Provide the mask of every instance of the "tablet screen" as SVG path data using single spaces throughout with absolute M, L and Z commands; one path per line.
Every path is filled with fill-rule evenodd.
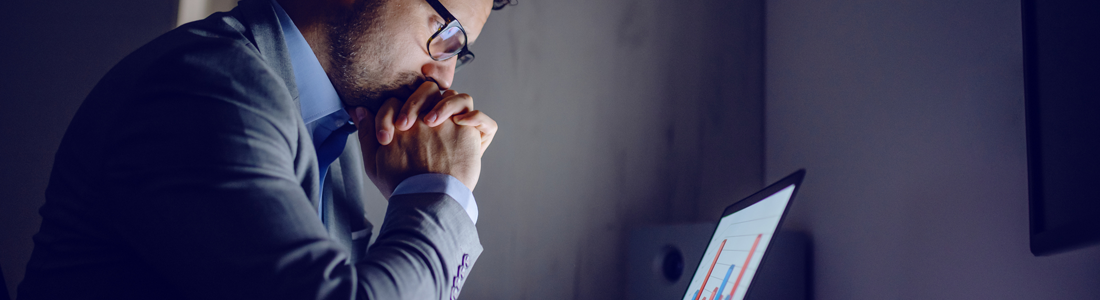
M 683 298 L 687 300 L 726 300 L 743 299 L 772 237 L 778 226 L 785 209 L 793 194 L 796 186 L 792 184 L 758 202 L 726 216 L 721 219 Z

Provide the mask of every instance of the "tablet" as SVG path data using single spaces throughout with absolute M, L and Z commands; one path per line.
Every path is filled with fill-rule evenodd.
M 783 219 L 804 177 L 805 170 L 800 170 L 754 194 L 731 205 L 725 209 L 682 299 L 687 300 L 742 300 L 751 291 L 750 287 L 758 267 L 766 257 L 768 247 Z

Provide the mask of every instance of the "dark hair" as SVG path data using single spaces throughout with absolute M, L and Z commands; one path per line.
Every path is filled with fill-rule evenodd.
M 515 5 L 519 2 L 516 0 L 493 0 L 493 10 L 499 10 L 509 5 Z

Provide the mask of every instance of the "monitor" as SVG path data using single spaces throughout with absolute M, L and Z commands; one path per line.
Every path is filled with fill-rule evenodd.
M 744 299 L 771 242 L 804 176 L 804 169 L 799 171 L 758 192 L 727 207 L 724 212 L 716 228 L 682 299 L 687 300 L 735 300 Z

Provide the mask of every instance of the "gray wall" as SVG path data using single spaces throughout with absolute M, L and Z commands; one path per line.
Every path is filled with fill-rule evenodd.
M 1029 252 L 1020 9 L 1019 1 L 868 1 L 805 0 L 767 2 L 766 75 L 766 175 L 772 181 L 801 166 L 808 169 L 806 184 L 789 218 L 788 228 L 808 231 L 814 239 L 814 295 L 817 300 L 842 299 L 1100 299 L 1100 247 L 1048 257 L 1034 258 Z
M 476 45 L 477 61 L 457 74 L 455 89 L 472 94 L 478 107 L 497 119 L 502 129 L 484 159 L 482 178 L 475 192 L 481 211 L 478 227 L 486 249 L 462 293 L 469 299 L 618 299 L 624 292 L 626 237 L 630 229 L 642 225 L 715 220 L 720 208 L 760 187 L 763 175 L 762 1 L 557 0 L 527 1 L 494 13 Z M 176 24 L 175 0 L 47 1 L 17 0 L 0 11 L 0 30 L 7 46 L 0 48 L 0 89 L 6 92 L 0 112 L 0 202 L 0 262 L 11 293 L 23 275 L 40 221 L 37 210 L 41 206 L 54 152 L 74 111 L 98 79 L 124 55 Z M 379 195 L 373 195 L 368 215 L 379 223 L 385 204 Z
M 477 107 L 494 116 L 502 128 L 485 157 L 484 168 L 476 193 L 482 214 L 478 226 L 486 250 L 473 271 L 462 294 L 470 299 L 619 299 L 624 298 L 626 241 L 629 230 L 643 224 L 662 224 L 717 219 L 723 206 L 758 189 L 763 179 L 762 115 L 762 1 L 686 1 L 631 0 L 615 1 L 521 1 L 519 5 L 494 13 L 472 51 L 478 55 L 476 63 L 459 72 L 455 87 L 474 96 Z

